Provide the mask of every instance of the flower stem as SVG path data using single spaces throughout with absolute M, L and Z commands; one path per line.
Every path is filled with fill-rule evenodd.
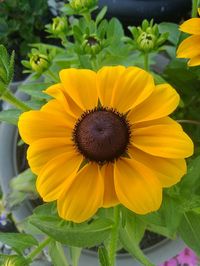
M 177 120 L 178 123 L 185 123 L 199 125 L 200 127 L 200 121 L 192 120 Z
M 118 238 L 119 225 L 120 219 L 120 211 L 119 206 L 115 206 L 117 207 L 114 207 L 114 220 L 115 224 L 114 225 L 111 233 L 111 237 L 109 251 L 110 262 L 110 266 L 115 266 L 116 254 Z
M 26 258 L 31 261 L 38 255 L 40 254 L 44 247 L 45 247 L 50 243 L 52 239 L 49 237 L 45 238 L 47 239 L 43 239 L 45 240 L 41 242 L 36 249 L 31 252 Z
M 85 12 L 83 15 L 88 24 L 91 22 L 91 16 L 90 12 Z
M 147 71 L 149 71 L 149 54 L 148 53 L 144 53 L 144 69 Z
M 1 97 L 3 100 L 11 104 L 19 109 L 23 111 L 28 111 L 32 109 L 23 102 L 14 96 L 10 91 L 6 90 Z
M 198 8 L 199 0 L 193 0 L 192 3 L 192 10 L 191 17 L 194 17 L 192 18 L 197 17 L 197 12 Z

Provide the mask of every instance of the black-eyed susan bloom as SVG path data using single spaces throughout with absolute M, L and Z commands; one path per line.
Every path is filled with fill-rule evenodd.
M 187 33 L 193 35 L 183 40 L 181 44 L 179 46 L 177 52 L 177 57 L 180 58 L 187 58 L 191 59 L 188 62 L 188 66 L 195 66 L 200 65 L 200 18 L 191 18 L 183 23 L 180 27 L 180 30 Z M 198 9 L 199 15 L 200 13 L 200 9 Z
M 145 214 L 156 210 L 160 207 L 162 199 L 162 188 L 171 186 L 179 181 L 186 171 L 186 164 L 184 158 L 190 156 L 193 152 L 193 144 L 189 137 L 184 133 L 180 125 L 167 116 L 178 106 L 179 97 L 175 90 L 167 84 L 155 86 L 152 76 L 142 69 L 134 67 L 115 66 L 117 67 L 104 67 L 97 72 L 84 69 L 65 69 L 60 72 L 61 83 L 49 87 L 45 92 L 54 97 L 38 111 L 29 111 L 21 115 L 19 121 L 19 129 L 22 139 L 30 145 L 27 157 L 32 171 L 38 175 L 37 182 L 37 189 L 43 200 L 48 202 L 57 200 L 58 213 L 62 218 L 76 222 L 82 222 L 93 216 L 99 208 L 114 206 L 118 204 L 122 204 L 129 209 L 139 214 Z

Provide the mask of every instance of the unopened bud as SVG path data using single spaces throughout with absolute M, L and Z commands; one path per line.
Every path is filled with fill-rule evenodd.
M 47 56 L 43 54 L 32 54 L 30 57 L 30 63 L 31 67 L 35 72 L 42 73 L 46 70 L 47 70 L 50 64 L 50 63 Z
M 95 36 L 91 36 L 93 35 L 85 37 L 85 39 L 82 45 L 85 52 L 93 55 L 96 54 L 98 54 L 100 52 L 101 48 L 100 40 Z
M 52 29 L 52 33 L 56 34 L 56 35 L 61 33 L 66 32 L 68 24 L 67 25 L 67 21 L 65 17 L 55 17 L 57 18 L 53 18 Z
M 80 11 L 83 9 L 89 10 L 89 9 L 93 8 L 97 5 L 98 1 L 99 0 L 71 0 L 70 3 L 71 8 L 74 10 L 79 12 Z

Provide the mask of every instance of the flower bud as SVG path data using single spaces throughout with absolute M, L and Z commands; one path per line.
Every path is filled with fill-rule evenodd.
M 131 32 L 133 36 L 133 44 L 132 44 L 135 49 L 135 47 L 139 50 L 146 53 L 148 52 L 155 51 L 160 48 L 158 47 L 163 44 L 163 42 L 167 40 L 168 34 L 169 33 L 164 33 L 160 34 L 159 31 L 158 25 L 157 24 L 153 24 L 153 20 L 152 19 L 149 23 L 147 20 L 143 20 L 142 25 L 139 27 L 129 27 L 129 29 Z
M 57 18 L 53 18 L 52 28 L 51 29 L 53 34 L 57 35 L 61 33 L 65 33 L 66 31 L 68 26 L 67 21 L 65 17 L 55 17 Z
M 92 35 L 90 36 L 85 36 L 84 39 L 85 39 L 83 43 L 82 42 L 82 46 L 85 52 L 90 54 L 94 55 L 99 53 L 101 49 L 101 45 L 100 40 L 96 37 L 98 36 Z
M 144 32 L 138 37 L 137 42 L 140 49 L 146 52 L 153 50 L 154 46 L 155 46 L 156 38 L 154 35 L 149 33 Z
M 98 1 L 99 0 L 71 0 L 70 3 L 71 8 L 75 11 L 78 12 L 79 12 L 84 9 L 85 11 L 85 9 L 88 10 L 93 8 L 97 5 Z
M 16 255 L 11 255 L 13 256 L 9 256 L 4 263 L 3 266 L 27 266 L 29 265 L 27 261 L 22 257 L 20 257 Z
M 31 67 L 35 72 L 42 73 L 46 70 L 47 70 L 50 65 L 50 63 L 47 56 L 43 54 L 37 53 L 39 54 L 35 53 L 30 56 L 30 63 Z

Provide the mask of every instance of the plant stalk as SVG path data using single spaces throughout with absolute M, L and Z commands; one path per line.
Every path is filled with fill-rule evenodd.
M 51 241 L 52 239 L 49 237 L 48 237 L 38 245 L 38 247 L 33 250 L 26 258 L 30 261 L 31 261 L 42 252 L 43 248 L 47 246 Z
M 193 0 L 192 3 L 192 10 L 191 17 L 193 18 L 197 17 L 198 11 L 199 0 Z
M 17 98 L 8 90 L 6 90 L 1 97 L 1 99 L 2 99 L 7 102 L 11 104 L 17 108 L 23 111 L 28 111 L 32 109 L 23 102 Z
M 149 71 L 149 53 L 145 52 L 147 53 L 144 53 L 144 69 L 147 71 Z
M 115 206 L 117 207 L 114 207 L 114 220 L 115 224 L 114 225 L 111 233 L 111 237 L 109 249 L 110 266 L 115 266 L 116 256 L 117 247 L 118 239 L 119 228 L 120 216 L 120 211 L 119 206 Z

